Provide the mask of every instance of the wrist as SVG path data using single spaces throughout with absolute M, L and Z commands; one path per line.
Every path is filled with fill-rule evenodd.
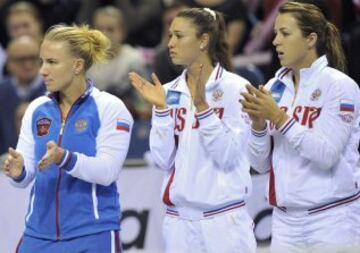
M 275 115 L 271 121 L 272 121 L 275 126 L 276 129 L 282 128 L 280 127 L 285 123 L 288 118 L 287 114 L 282 110 L 280 109 Z
M 266 129 L 267 125 L 265 120 L 263 121 L 255 121 L 257 122 L 253 121 L 252 124 L 252 129 L 256 131 L 262 131 Z
M 167 104 L 162 104 L 164 105 L 155 105 L 155 109 L 160 110 L 168 109 L 167 108 Z
M 59 147 L 57 150 L 56 156 L 55 158 L 55 162 L 58 166 L 61 163 L 64 158 L 65 154 L 65 150 L 64 149 Z
M 197 112 L 201 112 L 207 110 L 209 108 L 210 108 L 208 104 L 206 103 L 200 103 L 202 104 L 195 105 L 195 106 L 197 110 Z

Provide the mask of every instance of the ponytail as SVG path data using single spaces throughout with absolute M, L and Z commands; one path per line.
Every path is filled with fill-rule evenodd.
M 347 72 L 346 63 L 346 59 L 344 55 L 344 53 L 339 32 L 335 25 L 329 22 L 326 22 L 325 29 L 325 53 L 327 57 L 330 66 L 339 70 L 345 73 Z
M 219 62 L 221 66 L 223 66 L 226 70 L 230 71 L 234 70 L 233 69 L 231 58 L 231 55 L 228 43 L 226 39 L 226 27 L 224 19 L 222 15 L 218 15 L 218 18 L 216 19 L 217 27 L 217 37 L 213 38 L 215 46 L 214 47 L 214 51 L 212 55 L 210 51 L 209 52 L 213 62 Z

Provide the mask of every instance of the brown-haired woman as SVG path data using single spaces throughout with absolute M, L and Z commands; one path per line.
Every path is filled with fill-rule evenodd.
M 130 78 L 134 86 L 145 99 L 154 105 L 150 143 L 151 154 L 157 166 L 165 171 L 163 186 L 163 201 L 167 206 L 167 213 L 163 226 L 163 234 L 165 241 L 165 251 L 169 253 L 176 252 L 220 252 L 224 253 L 241 252 L 255 252 L 256 248 L 253 230 L 253 222 L 246 209 L 245 202 L 251 191 L 251 181 L 245 147 L 250 128 L 246 120 L 248 116 L 241 112 L 238 102 L 241 92 L 245 90 L 246 80 L 228 71 L 230 64 L 228 46 L 225 41 L 225 27 L 222 15 L 210 9 L 191 8 L 180 11 L 172 22 L 169 31 L 170 36 L 168 44 L 171 60 L 175 64 L 184 66 L 185 70 L 178 78 L 162 86 L 154 74 L 153 77 L 154 85 L 135 73 L 130 73 Z
M 261 172 L 270 170 L 269 191 L 269 201 L 274 207 L 272 223 L 272 252 L 340 252 L 347 252 L 351 246 L 353 235 L 350 218 L 351 209 L 349 203 L 355 202 L 360 195 L 354 172 L 355 168 L 359 168 L 357 147 L 359 140 L 359 122 L 360 94 L 357 84 L 345 74 L 345 61 L 339 34 L 334 25 L 328 22 L 317 7 L 310 4 L 298 3 L 294 1 L 281 5 L 274 27 L 275 37 L 273 41 L 282 67 L 266 85 L 257 89 L 247 85 L 248 93 L 244 93 L 243 107 L 252 119 L 252 134 L 249 141 L 250 159 L 253 167 Z

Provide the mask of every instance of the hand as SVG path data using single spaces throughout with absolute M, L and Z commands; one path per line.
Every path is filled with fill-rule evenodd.
M 244 99 L 240 99 L 239 101 L 242 105 L 243 109 L 242 110 L 248 114 L 252 122 L 252 128 L 259 131 L 264 130 L 266 127 L 266 123 L 265 118 L 261 117 L 256 110 L 256 106 L 255 95 L 252 91 L 247 88 L 248 93 L 241 93 Z
M 287 117 L 281 109 L 280 109 L 269 91 L 267 91 L 262 85 L 257 89 L 250 85 L 246 85 L 246 90 L 247 89 L 248 93 L 242 93 L 245 99 L 246 100 L 242 102 L 243 106 L 243 111 L 247 112 L 252 119 L 256 122 L 258 122 L 261 120 L 269 120 L 277 124 L 282 123 L 279 125 L 282 125 L 284 119 L 286 121 Z M 279 121 L 279 116 L 284 116 L 285 117 L 281 117 L 281 121 Z
M 141 95 L 145 100 L 152 104 L 158 109 L 163 109 L 167 108 L 165 92 L 156 74 L 152 73 L 151 77 L 154 83 L 154 84 L 151 83 L 138 74 L 134 72 L 130 72 L 129 74 L 129 78 L 133 86 Z
M 198 78 L 196 85 L 196 88 L 195 93 L 193 99 L 194 105 L 197 109 L 198 113 L 199 112 L 203 111 L 209 108 L 209 106 L 206 100 L 206 96 L 205 89 L 206 81 L 204 80 L 203 73 L 203 66 L 201 63 L 200 68 Z
M 49 141 L 47 144 L 47 150 L 45 154 L 42 158 L 38 163 L 38 166 L 40 170 L 44 170 L 45 169 L 54 163 L 58 163 L 62 161 L 61 160 L 64 154 L 64 150 L 57 145 L 54 141 Z
M 4 163 L 4 173 L 8 176 L 12 178 L 15 178 L 20 176 L 23 170 L 24 164 L 24 160 L 22 155 L 14 149 L 13 148 L 9 148 L 8 152 L 9 152 L 8 156 Z

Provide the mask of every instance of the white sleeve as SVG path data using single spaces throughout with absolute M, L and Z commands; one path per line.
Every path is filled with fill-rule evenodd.
M 265 130 L 261 131 L 256 131 L 253 129 L 251 129 L 251 133 L 249 138 L 248 147 L 248 157 L 251 165 L 253 169 L 260 173 L 264 173 L 270 170 L 271 162 L 271 137 L 269 133 L 268 122 Z M 277 78 L 271 78 L 267 83 L 265 87 L 268 91 L 270 89 L 276 79 Z
M 151 156 L 158 168 L 165 170 L 171 169 L 175 159 L 176 150 L 175 139 L 175 134 L 174 129 L 175 125 L 174 120 L 170 115 L 170 108 L 163 110 L 159 110 L 153 109 L 152 122 L 152 126 L 150 132 L 150 146 Z
M 251 165 L 253 169 L 260 173 L 264 173 L 270 170 L 271 154 L 271 138 L 268 132 L 268 131 L 267 127 L 265 130 L 261 131 L 256 131 L 252 129 L 248 144 L 248 157 Z
M 339 161 L 340 156 L 349 140 L 354 123 L 355 116 L 359 110 L 356 106 L 360 98 L 357 85 L 348 79 L 341 79 L 336 81 L 336 85 L 329 85 L 329 91 L 323 106 L 313 128 L 308 128 L 301 125 L 291 116 L 279 130 L 282 134 L 299 154 L 299 155 L 312 161 L 317 164 L 320 168 L 325 170 L 333 167 L 335 163 Z
M 22 120 L 21 128 L 16 150 L 21 153 L 24 159 L 24 169 L 23 173 L 18 180 L 12 180 L 10 181 L 15 187 L 24 188 L 28 186 L 31 183 L 35 176 L 37 171 L 37 162 L 35 156 L 35 150 L 34 152 L 35 143 L 32 128 L 32 118 L 34 110 L 42 103 L 46 100 L 48 100 L 48 98 L 41 97 L 41 98 L 35 100 L 30 104 L 25 113 Z
M 204 111 L 196 113 L 195 116 L 199 122 L 199 133 L 205 149 L 218 167 L 224 170 L 235 168 L 238 164 L 237 158 L 240 157 L 240 152 L 246 153 L 247 148 L 245 145 L 250 133 L 250 127 L 247 115 L 241 112 L 241 105 L 236 99 L 236 105 L 230 102 L 226 108 L 224 108 L 224 116 L 221 120 L 216 114 L 213 108 L 210 108 Z
M 59 167 L 66 170 L 71 175 L 88 182 L 107 186 L 116 181 L 117 180 L 121 169 L 126 158 L 130 142 L 131 132 L 133 124 L 133 118 L 123 103 L 123 102 L 118 99 L 112 100 L 116 102 L 109 104 L 101 110 L 100 117 L 101 125 L 96 138 L 97 146 L 96 157 L 90 157 L 80 153 L 76 153 L 66 152 L 65 157 Z

